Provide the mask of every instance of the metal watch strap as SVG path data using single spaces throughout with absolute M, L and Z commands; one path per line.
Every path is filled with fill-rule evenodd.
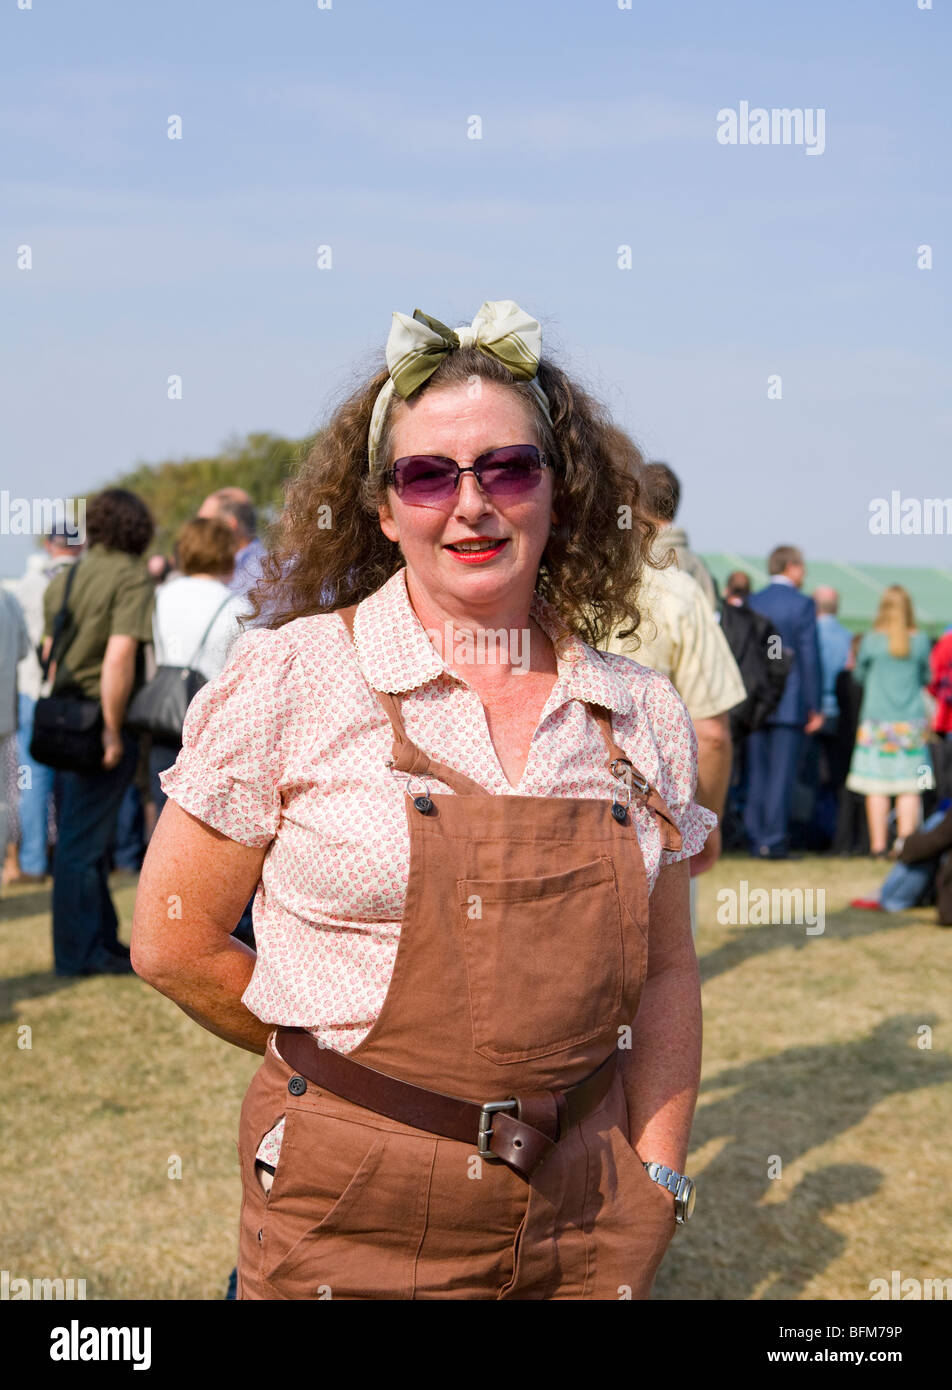
M 693 1180 L 666 1165 L 656 1161 L 642 1162 L 645 1169 L 651 1179 L 669 1191 L 676 1198 L 676 1214 L 679 1224 L 683 1224 L 691 1214 L 684 1200 L 694 1187 Z

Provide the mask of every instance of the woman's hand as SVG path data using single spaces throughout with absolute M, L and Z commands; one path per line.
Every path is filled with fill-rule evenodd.
M 168 997 L 199 1024 L 232 1044 L 263 1054 L 272 1027 L 260 1021 L 240 1002 L 254 969 L 255 953 L 231 935 L 258 883 L 266 849 L 247 847 L 227 838 L 168 800 L 160 816 L 141 871 L 136 900 L 131 947 L 132 965 L 138 975 Z

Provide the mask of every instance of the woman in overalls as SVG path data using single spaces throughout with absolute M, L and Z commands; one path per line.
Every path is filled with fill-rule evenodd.
M 607 415 L 541 352 L 540 326 L 511 301 L 486 302 L 470 326 L 454 330 L 423 314 L 393 316 L 386 366 L 334 413 L 292 486 L 257 608 L 268 622 L 239 638 L 226 670 L 195 697 L 139 886 L 132 949 L 136 971 L 214 1034 L 265 1056 L 243 1103 L 238 1144 L 243 1186 L 237 1296 L 247 1299 L 644 1299 L 677 1225 L 690 1215 L 694 1188 L 683 1172 L 699 1077 L 701 1002 L 688 910 L 688 858 L 700 850 L 715 818 L 694 802 L 696 742 L 685 708 L 667 680 L 625 657 L 598 653 L 597 640 L 622 619 L 637 627 L 636 592 L 654 529 L 639 510 L 637 482 L 613 459 Z M 257 956 L 230 935 L 254 886 Z

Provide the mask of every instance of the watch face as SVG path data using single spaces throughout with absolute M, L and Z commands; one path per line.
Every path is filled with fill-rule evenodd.
M 688 1180 L 689 1185 L 684 1204 L 684 1221 L 688 1220 L 693 1214 L 695 1206 L 696 1196 L 696 1189 L 694 1183 Z

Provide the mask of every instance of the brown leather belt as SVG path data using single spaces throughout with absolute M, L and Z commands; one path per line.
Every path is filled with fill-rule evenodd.
M 305 1079 L 348 1101 L 429 1133 L 474 1145 L 478 1153 L 488 1160 L 498 1159 L 523 1176 L 528 1178 L 571 1127 L 593 1112 L 607 1095 L 615 1075 L 617 1049 L 585 1080 L 565 1090 L 541 1090 L 480 1104 L 426 1089 L 377 1071 L 345 1055 L 319 1045 L 312 1035 L 303 1029 L 278 1028 L 274 1042 L 280 1057 Z

